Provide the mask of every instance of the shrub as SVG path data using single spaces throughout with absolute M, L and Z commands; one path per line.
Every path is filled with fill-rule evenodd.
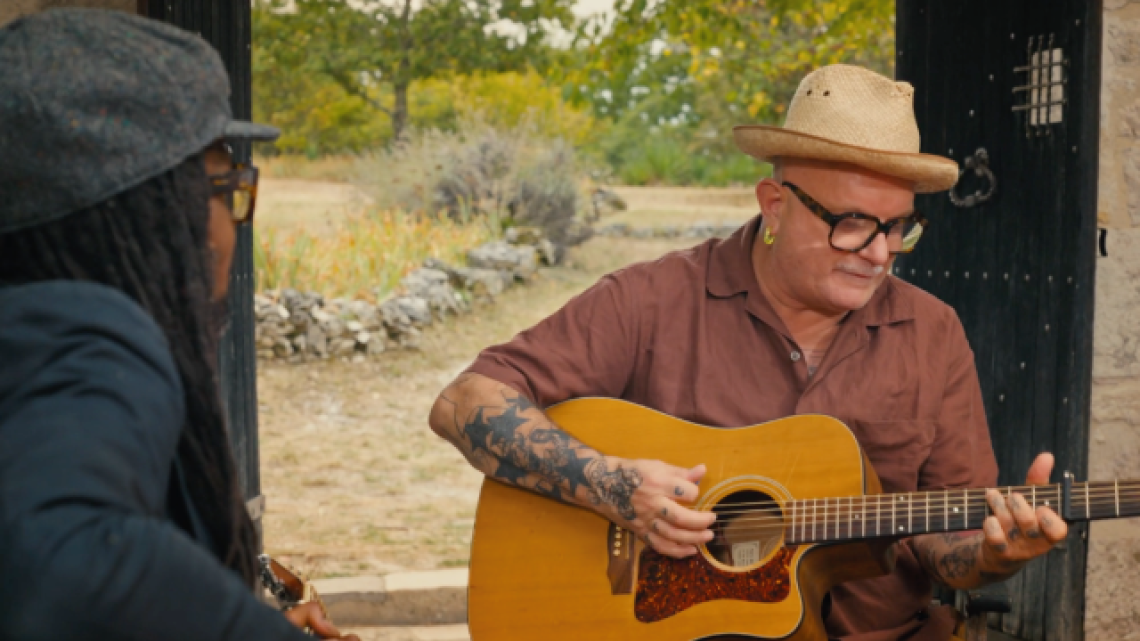
M 572 244 L 587 237 L 577 215 L 587 206 L 579 187 L 579 162 L 573 148 L 562 140 L 539 137 L 527 123 L 510 129 L 494 127 L 472 117 L 461 126 L 462 133 L 435 131 L 418 132 L 393 149 L 374 153 L 360 160 L 358 176 L 360 188 L 384 207 L 428 214 L 444 212 L 456 221 L 475 216 L 482 217 L 492 229 L 520 225 L 541 227 L 555 244 Z

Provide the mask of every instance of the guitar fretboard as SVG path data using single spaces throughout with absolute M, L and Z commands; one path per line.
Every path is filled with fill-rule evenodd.
M 791 545 L 979 529 L 991 512 L 985 497 L 986 489 L 954 489 L 922 492 L 795 500 L 785 505 L 785 541 Z M 1062 513 L 1062 486 L 1058 484 L 997 488 L 1006 497 L 1019 492 L 1032 507 L 1048 507 L 1070 520 L 1091 520 L 1135 516 L 1140 515 L 1140 480 L 1075 483 L 1071 485 L 1068 514 Z

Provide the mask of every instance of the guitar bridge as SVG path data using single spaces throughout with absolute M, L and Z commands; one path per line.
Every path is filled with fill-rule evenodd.
M 611 584 L 611 594 L 616 595 L 632 594 L 636 572 L 636 557 L 634 548 L 636 541 L 631 532 L 609 523 L 607 539 L 607 551 L 608 565 L 607 574 Z

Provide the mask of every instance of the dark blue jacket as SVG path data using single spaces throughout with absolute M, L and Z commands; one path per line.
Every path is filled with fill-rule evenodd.
M 210 550 L 169 519 L 168 491 L 176 461 L 176 449 L 186 416 L 180 380 L 164 337 L 152 318 L 122 293 L 99 285 L 60 281 L 0 289 L 0 639 L 135 640 L 307 639 L 278 612 L 257 600 L 236 574 L 222 565 Z M 179 484 L 170 496 L 186 496 Z

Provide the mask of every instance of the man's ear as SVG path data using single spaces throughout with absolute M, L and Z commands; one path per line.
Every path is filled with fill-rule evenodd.
M 755 188 L 757 200 L 764 218 L 765 227 L 774 235 L 778 234 L 782 215 L 786 203 L 785 192 L 780 184 L 772 178 L 766 178 L 757 183 Z

